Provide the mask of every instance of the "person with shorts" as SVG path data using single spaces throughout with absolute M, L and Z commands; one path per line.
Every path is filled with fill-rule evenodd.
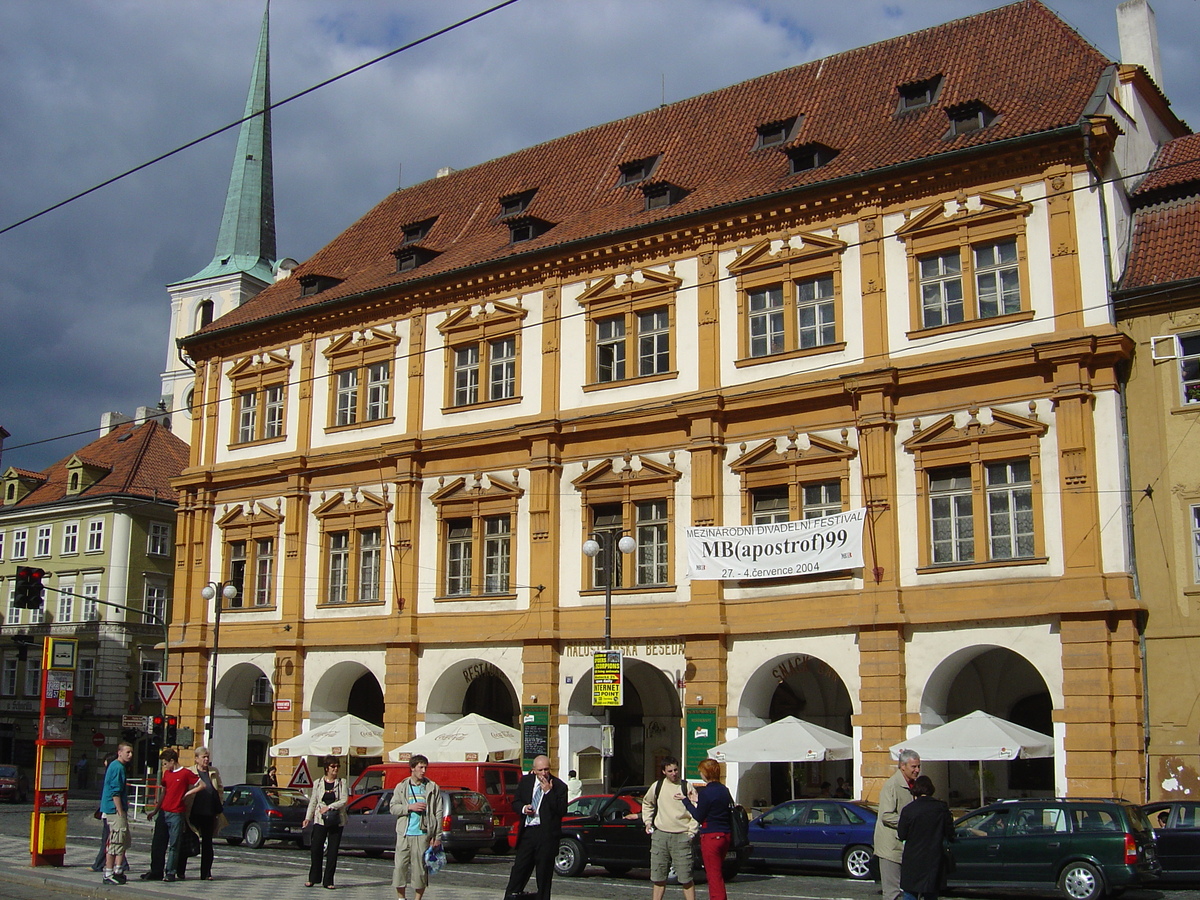
M 117 755 L 106 770 L 101 793 L 101 811 L 108 828 L 108 837 L 102 883 L 122 885 L 127 881 L 126 871 L 128 867 L 126 854 L 131 841 L 127 815 L 129 809 L 126 767 L 133 757 L 133 746 L 127 742 L 119 742 L 117 749 Z
M 442 800 L 439 786 L 425 775 L 429 761 L 424 755 L 416 754 L 410 758 L 410 775 L 395 787 L 390 802 L 390 812 L 396 816 L 396 840 L 394 860 L 393 885 L 399 900 L 404 900 L 407 884 L 413 885 L 416 900 L 421 900 L 428 883 L 428 875 L 424 862 L 425 851 L 431 846 L 440 846 Z
M 662 777 L 648 789 L 642 801 L 642 816 L 647 833 L 651 835 L 651 864 L 652 900 L 663 900 L 669 871 L 673 866 L 685 900 L 695 900 L 695 889 L 693 876 L 694 858 L 693 842 L 699 826 L 683 803 L 687 787 L 682 785 L 679 759 L 667 755 L 661 762 Z

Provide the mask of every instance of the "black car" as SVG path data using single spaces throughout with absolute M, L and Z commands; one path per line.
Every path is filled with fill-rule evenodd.
M 246 844 L 253 849 L 261 848 L 266 841 L 294 841 L 302 848 L 306 845 L 301 832 L 309 800 L 308 795 L 294 788 L 239 784 L 226 788 L 223 811 L 229 823 L 217 835 L 232 845 Z
M 1151 825 L 1139 807 L 1122 799 L 1057 799 L 1000 801 L 966 815 L 955 822 L 955 841 L 950 845 L 956 870 L 948 875 L 949 887 L 1028 888 L 1058 888 L 1068 900 L 1094 900 L 1154 880 L 1160 872 Z
M 1162 868 L 1162 879 L 1170 881 L 1200 881 L 1200 801 L 1161 801 L 1142 806 L 1143 811 L 1154 829 L 1158 858 Z
M 604 866 L 612 875 L 622 875 L 635 868 L 650 868 L 650 838 L 639 815 L 631 811 L 632 805 L 627 799 L 640 801 L 647 787 L 628 787 L 618 791 L 593 814 L 563 821 L 561 838 L 555 860 L 555 869 L 558 874 L 572 877 L 580 875 L 589 864 Z M 733 880 L 743 864 L 747 850 L 731 851 L 727 855 L 723 869 L 726 880 Z M 704 875 L 697 846 L 694 873 L 698 880 L 703 880 Z

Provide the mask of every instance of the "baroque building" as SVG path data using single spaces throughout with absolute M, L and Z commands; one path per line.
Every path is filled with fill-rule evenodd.
M 180 479 L 179 566 L 170 643 L 191 671 L 214 673 L 183 685 L 184 724 L 210 724 L 215 757 L 228 779 L 259 770 L 266 746 L 348 712 L 383 723 L 389 747 L 471 711 L 509 723 L 540 723 L 557 766 L 596 779 L 604 713 L 591 705 L 591 654 L 610 637 L 625 653 L 625 704 L 614 712 L 613 781 L 644 784 L 665 753 L 696 759 L 718 742 L 790 714 L 853 736 L 854 759 L 803 765 L 801 791 L 841 774 L 869 798 L 892 769 L 888 745 L 977 708 L 1053 734 L 1056 755 L 999 770 L 989 794 L 1144 795 L 1142 605 L 1131 581 L 1120 377 L 1133 345 L 1114 323 L 1106 273 L 1122 269 L 1129 184 L 1164 142 L 1187 131 L 1143 68 L 1107 59 L 1036 0 L 1023 2 L 789 69 L 574 134 L 394 192 L 304 264 L 181 341 L 196 366 L 190 463 Z M 865 508 L 865 566 L 769 580 L 693 580 L 687 575 L 687 527 L 781 522 Z M 789 794 L 786 768 L 762 764 L 729 773 L 740 800 L 757 806 Z M 637 543 L 629 557 L 581 554 L 586 539 L 626 534 Z M 976 776 L 962 764 L 932 764 L 933 778 L 970 797 Z M 233 600 L 203 600 L 202 587 L 234 583 Z

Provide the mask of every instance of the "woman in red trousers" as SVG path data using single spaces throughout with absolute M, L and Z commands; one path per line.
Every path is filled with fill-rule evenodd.
M 704 759 L 698 767 L 705 784 L 698 790 L 691 790 L 683 799 L 685 806 L 700 825 L 699 836 L 701 855 L 707 879 L 709 900 L 726 900 L 727 896 L 722 869 L 723 862 L 732 842 L 731 829 L 731 812 L 734 802 L 729 790 L 720 780 L 720 764 L 713 759 Z

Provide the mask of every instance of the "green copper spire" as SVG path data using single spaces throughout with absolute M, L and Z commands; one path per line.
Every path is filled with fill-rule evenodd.
M 246 117 L 261 113 L 243 122 L 240 127 L 236 152 L 214 257 L 204 269 L 182 283 L 243 273 L 251 275 L 269 284 L 273 281 L 273 266 L 276 260 L 276 245 L 271 136 L 269 45 L 269 0 L 262 22 L 255 63 L 244 113 Z

